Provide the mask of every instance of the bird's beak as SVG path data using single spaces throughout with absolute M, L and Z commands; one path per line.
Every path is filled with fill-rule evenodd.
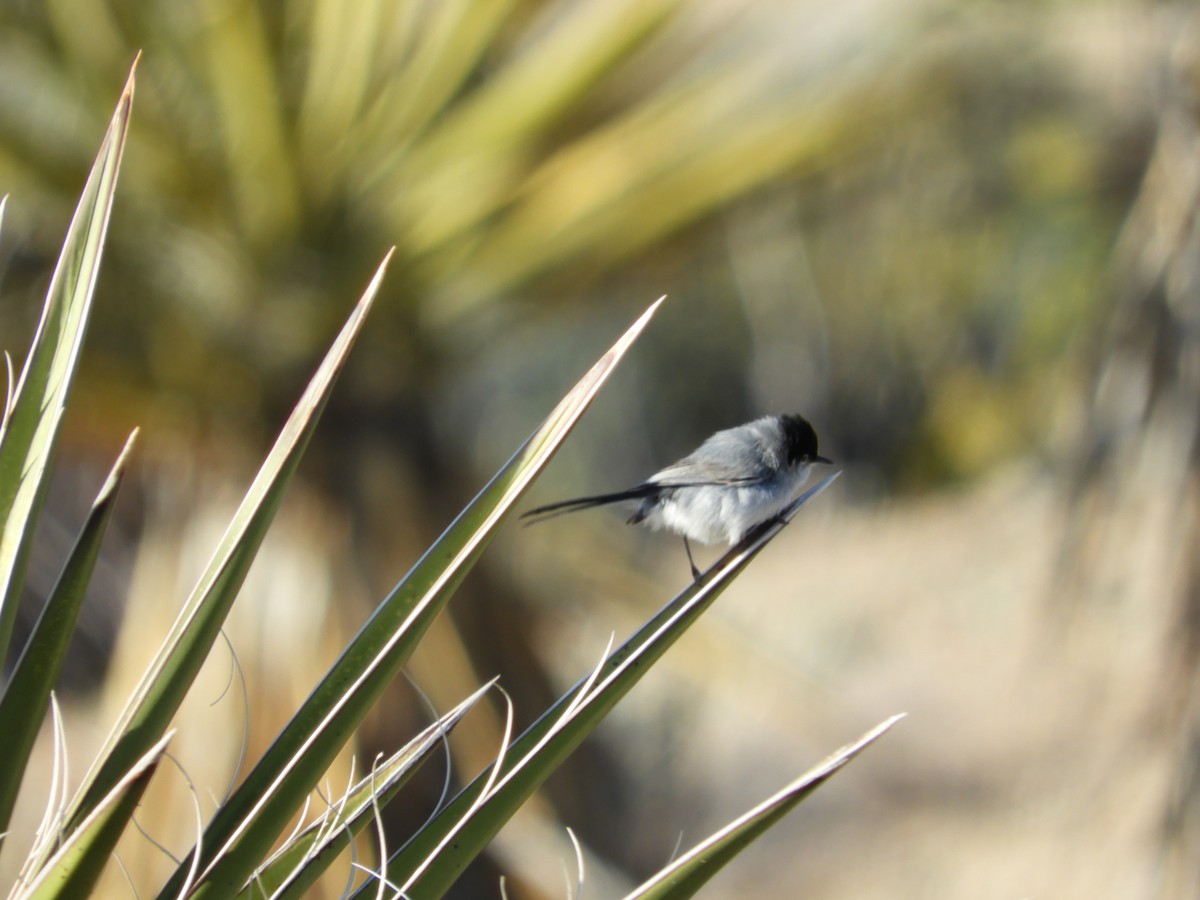
M 814 463 L 833 464 L 833 461 L 829 459 L 822 456 L 815 456 L 812 460 Z

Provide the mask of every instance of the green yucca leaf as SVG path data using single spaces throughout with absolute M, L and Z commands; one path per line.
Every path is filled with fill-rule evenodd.
M 504 516 L 546 464 L 662 302 L 654 303 L 589 371 L 528 440 L 461 513 L 378 608 L 261 759 L 210 822 L 201 845 L 202 869 L 195 896 L 224 898 L 238 892 L 388 683 L 396 676 L 431 623 L 477 560 Z M 159 896 L 173 899 L 185 882 L 186 874 L 181 866 Z
M 686 81 L 666 86 L 642 106 L 625 110 L 580 139 L 548 156 L 506 203 L 504 215 L 470 237 L 470 266 L 487 274 L 487 286 L 433 311 L 447 328 L 478 305 L 565 259 L 586 256 L 610 266 L 633 256 L 781 174 L 823 165 L 833 147 L 853 146 L 865 131 L 879 127 L 880 115 L 895 116 L 901 89 L 886 90 L 886 75 L 841 91 L 838 97 L 799 98 L 782 108 L 752 103 L 754 89 L 743 71 L 717 70 L 698 83 Z M 452 282 L 462 258 L 449 254 L 439 274 Z M 436 195 L 413 195 L 431 204 Z M 425 213 L 426 219 L 459 213 Z
M 165 731 L 208 654 L 288 486 L 337 377 L 369 311 L 391 256 L 389 252 L 295 407 L 231 521 L 212 558 L 131 697 L 74 800 L 68 822 L 68 829 L 90 814 L 94 804 Z
M 420 223 L 410 234 L 411 248 L 418 252 L 430 251 L 471 231 L 509 201 L 517 187 L 512 176 L 523 167 L 513 165 L 523 149 L 541 138 L 543 131 L 668 21 L 681 0 L 596 0 L 571 6 L 520 56 L 447 114 L 413 149 L 411 155 L 393 168 L 385 196 L 393 198 L 393 212 L 400 220 Z
M 4 446 L 4 439 L 12 406 L 14 401 L 15 389 L 14 376 L 11 357 L 8 351 L 4 349 L 5 375 L 5 389 L 3 395 L 3 402 L 0 406 L 0 449 Z M 8 199 L 8 195 L 2 195 L 0 199 L 0 226 L 2 226 Z
M 409 45 L 400 41 L 394 42 L 396 57 L 383 59 L 376 73 L 376 77 L 394 67 L 395 74 L 380 85 L 369 116 L 360 118 L 357 124 L 364 129 L 366 147 L 387 148 L 388 158 L 395 159 L 395 148 L 409 146 L 437 114 L 450 106 L 450 101 L 492 46 L 517 4 L 517 0 L 446 0 L 428 8 L 426 19 L 421 22 L 419 39 Z M 327 108 L 338 99 L 325 86 L 331 79 L 321 77 L 320 71 L 332 67 L 344 69 L 346 53 L 342 46 L 325 40 L 328 65 L 320 68 L 315 60 L 306 87 L 313 92 L 321 91 L 325 96 L 323 115 L 313 115 L 319 121 L 342 121 L 344 114 Z M 326 0 L 326 5 L 334 7 L 336 17 L 345 18 L 345 6 L 334 0 Z
M 687 852 L 628 895 L 626 900 L 682 900 L 692 896 L 727 863 L 779 820 L 867 746 L 878 738 L 905 716 L 901 714 L 889 718 L 853 743 L 844 747 L 782 790 Z
M 6 832 L 28 759 L 50 702 L 50 695 L 59 674 L 74 627 L 99 551 L 137 431 L 129 438 L 95 501 L 57 582 L 51 592 L 7 684 L 0 695 L 0 722 L 4 723 L 4 740 L 0 742 L 0 833 Z
M 271 63 L 270 33 L 265 6 L 254 3 L 235 3 L 195 32 L 195 44 L 205 64 L 203 75 L 222 126 L 216 131 L 223 144 L 223 156 L 239 229 L 251 244 L 285 244 L 293 237 L 302 203 L 282 97 L 286 89 L 279 83 L 280 70 Z
M 174 732 L 170 731 L 154 744 L 113 786 L 109 793 L 94 805 L 87 815 L 44 865 L 40 866 L 27 885 L 21 884 L 15 887 L 11 896 L 16 900 L 74 900 L 90 895 L 129 819 L 132 815 Z
M 135 80 L 132 69 L 71 221 L 47 294 L 39 325 L 29 351 L 0 437 L 0 659 L 7 655 L 30 545 L 41 509 L 62 420 L 84 338 L 110 216 L 131 110 Z
M 264 865 L 238 896 L 243 898 L 270 897 L 274 900 L 299 899 L 336 858 L 412 776 L 433 751 L 442 746 L 451 730 L 494 684 L 488 683 L 424 730 L 393 756 L 373 767 L 371 774 L 352 787 L 345 796 L 276 853 Z
M 610 710 L 718 596 L 733 578 L 771 541 L 804 504 L 834 481 L 840 473 L 834 473 L 804 492 L 776 519 L 762 525 L 733 548 L 700 579 L 689 586 L 603 662 L 594 674 L 566 693 L 506 750 L 501 769 L 481 774 L 388 861 L 384 874 L 389 883 L 399 886 L 406 898 L 439 898 L 523 803 L 599 723 Z M 365 900 L 376 886 L 367 882 L 354 897 Z

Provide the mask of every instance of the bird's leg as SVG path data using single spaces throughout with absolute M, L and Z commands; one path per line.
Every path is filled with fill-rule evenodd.
M 685 548 L 693 576 L 694 581 L 700 580 L 701 574 L 694 562 L 687 537 L 683 537 Z

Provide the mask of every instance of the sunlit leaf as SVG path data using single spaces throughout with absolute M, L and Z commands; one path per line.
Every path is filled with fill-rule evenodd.
M 225 897 L 240 890 L 261 859 L 387 685 L 396 676 L 436 616 L 481 555 L 498 525 L 555 452 L 661 304 L 661 299 L 650 307 L 562 400 L 527 441 L 460 514 L 377 609 L 261 759 L 213 818 L 202 840 L 203 869 L 196 896 Z M 175 896 L 186 875 L 181 867 L 159 895 L 164 898 Z

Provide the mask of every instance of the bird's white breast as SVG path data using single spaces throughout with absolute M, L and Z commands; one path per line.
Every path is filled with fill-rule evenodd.
M 753 527 L 777 515 L 793 500 L 807 477 L 809 466 L 803 465 L 787 470 L 768 482 L 751 485 L 706 485 L 699 487 L 685 487 L 675 491 L 649 512 L 642 523 L 653 529 L 666 529 L 703 544 L 736 543 Z

